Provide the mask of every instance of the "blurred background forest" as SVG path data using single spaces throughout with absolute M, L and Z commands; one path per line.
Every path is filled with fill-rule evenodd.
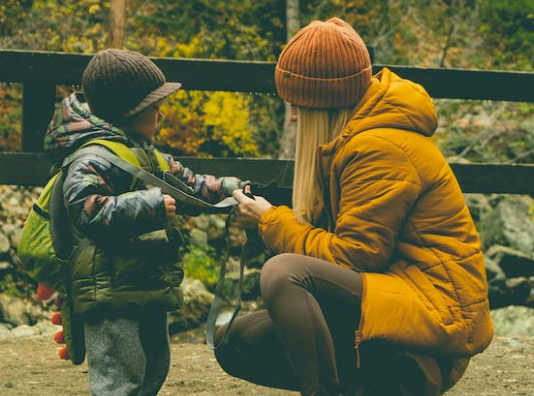
M 124 48 L 141 52 L 149 56 L 245 60 L 252 61 L 275 61 L 286 41 L 288 31 L 305 25 L 312 20 L 338 16 L 350 22 L 369 45 L 374 47 L 375 63 L 431 67 L 532 71 L 534 67 L 534 0 L 261 0 L 126 0 Z M 157 144 L 175 155 L 215 156 L 278 157 L 284 122 L 284 103 L 276 96 L 215 92 L 183 91 L 174 96 L 163 108 L 165 116 Z M 467 160 L 475 162 L 534 162 L 534 104 L 481 101 L 435 100 L 441 120 L 435 139 L 447 156 L 454 160 Z M 109 36 L 110 0 L 2 0 L 0 7 L 0 49 L 11 49 L 91 54 L 108 46 Z M 22 87 L 18 84 L 0 84 L 0 151 L 19 151 L 20 145 Z M 72 91 L 73 87 L 58 87 L 58 101 Z

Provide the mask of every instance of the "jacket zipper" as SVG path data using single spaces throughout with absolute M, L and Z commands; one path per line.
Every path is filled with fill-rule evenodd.
M 357 329 L 354 332 L 355 335 L 354 348 L 356 352 L 356 368 L 359 369 L 361 368 L 360 346 L 362 342 L 362 334 L 361 330 L 363 327 L 364 318 L 364 314 L 363 309 L 361 309 L 359 325 Z M 363 302 L 367 289 L 364 275 L 362 277 L 362 285 L 363 291 L 361 299 L 361 303 L 363 306 Z
M 361 332 L 358 328 L 358 330 L 355 330 L 355 341 L 354 348 L 356 351 L 356 368 L 359 369 L 361 368 L 361 364 L 360 351 L 359 346 L 360 348 L 361 340 Z

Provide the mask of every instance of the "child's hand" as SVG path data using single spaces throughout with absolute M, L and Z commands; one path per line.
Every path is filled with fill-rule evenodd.
M 168 220 L 170 220 L 174 218 L 176 214 L 176 203 L 175 199 L 170 196 L 164 193 L 163 198 L 164 196 L 164 201 L 166 216 Z

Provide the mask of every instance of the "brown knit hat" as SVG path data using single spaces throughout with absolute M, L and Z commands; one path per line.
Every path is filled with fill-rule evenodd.
M 181 83 L 168 83 L 163 73 L 148 57 L 136 52 L 117 49 L 107 49 L 94 55 L 88 64 L 83 74 L 82 85 L 85 97 L 94 115 L 107 121 L 119 124 L 127 118 L 140 112 L 154 103 L 170 95 L 180 89 Z
M 349 24 L 338 18 L 333 18 L 325 22 L 315 20 L 299 31 L 288 43 L 280 55 L 275 69 L 275 81 L 278 94 L 283 100 L 299 106 L 311 108 L 347 108 L 356 105 L 363 96 L 370 84 L 372 73 L 370 56 L 365 44 L 359 35 Z

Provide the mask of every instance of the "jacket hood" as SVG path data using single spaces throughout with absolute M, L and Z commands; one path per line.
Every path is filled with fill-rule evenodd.
M 400 77 L 385 67 L 380 72 L 373 76 L 371 84 L 366 93 L 355 109 L 351 118 L 343 134 L 344 137 L 362 132 L 369 129 L 382 128 L 392 128 L 413 131 L 426 136 L 432 136 L 437 128 L 437 115 L 431 98 L 424 88 L 418 84 Z
M 99 139 L 118 141 L 131 146 L 130 140 L 124 132 L 111 124 L 97 117 L 92 115 L 82 93 L 78 92 L 74 92 L 62 101 L 56 111 L 48 127 L 44 140 L 44 150 L 55 164 L 59 163 L 82 145 L 90 140 Z

